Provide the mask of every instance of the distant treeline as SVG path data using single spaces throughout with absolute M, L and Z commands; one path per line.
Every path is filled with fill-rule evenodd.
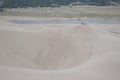
M 58 7 L 62 5 L 66 5 L 64 6 L 69 5 L 73 3 L 75 4 L 73 5 L 98 5 L 102 6 L 111 5 L 115 5 L 120 3 L 120 0 L 0 0 L 0 8 L 13 8 L 24 7 L 28 8 L 26 7 Z

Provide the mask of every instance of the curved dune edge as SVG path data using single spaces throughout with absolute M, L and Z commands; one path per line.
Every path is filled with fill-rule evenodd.
M 86 57 L 86 61 L 87 62 L 83 61 L 84 64 L 81 63 L 72 67 L 71 69 L 70 67 L 68 68 L 60 69 L 60 68 L 56 70 L 50 70 L 54 68 L 48 68 L 44 69 L 39 67 L 40 66 L 36 67 L 35 66 L 31 64 L 30 59 L 26 59 L 26 55 L 23 59 L 23 56 L 21 55 L 14 55 L 6 46 L 0 46 L 0 80 L 23 80 L 64 80 L 105 80 L 120 80 L 120 42 L 120 38 L 118 33 L 114 35 L 107 31 L 112 31 L 112 32 L 116 31 L 119 32 L 120 30 L 119 25 L 120 27 L 120 24 L 88 24 L 89 28 L 92 29 L 93 34 L 96 35 L 95 39 L 95 43 L 94 43 L 92 55 L 88 61 Z M 70 28 L 71 29 L 73 25 L 72 24 L 70 25 L 63 25 L 62 24 L 63 28 L 51 29 L 43 29 L 45 30 L 40 29 L 38 30 L 37 28 L 33 30 L 34 29 L 27 30 L 28 26 L 18 25 L 17 25 L 10 23 L 7 22 L 7 23 L 1 20 L 0 21 L 0 32 L 5 32 L 3 33 L 9 32 L 9 35 L 13 33 L 14 34 L 13 36 L 9 36 L 9 38 L 10 39 L 14 38 L 15 33 L 17 32 L 17 36 L 19 32 L 22 35 L 21 33 L 25 33 L 27 35 L 24 37 L 28 36 L 27 34 L 31 33 L 31 35 L 29 35 L 29 37 L 33 35 L 32 33 L 36 34 L 42 32 L 40 31 L 47 32 L 48 30 L 52 31 L 56 30 L 55 31 L 59 29 L 61 31 L 66 29 L 68 30 L 70 26 L 71 26 Z M 25 27 L 27 29 L 22 30 L 16 29 L 14 28 L 17 27 L 21 28 Z M 1 35 L 4 39 L 5 37 L 0 33 L 0 40 L 1 42 Z M 60 27 L 61 25 L 59 26 L 57 25 L 53 25 L 49 26 L 48 24 L 49 27 L 54 26 Z M 27 42 L 31 42 L 31 39 L 30 37 L 29 39 L 30 41 Z M 5 54 L 5 52 L 9 53 L 10 54 Z M 23 64 L 26 65 L 27 63 L 27 66 L 23 66 Z M 24 38 L 22 38 L 22 41 L 24 41 Z M 40 27 L 36 25 L 35 27 Z M 13 28 L 11 30 L 11 27 L 15 27 Z M 31 26 L 30 29 L 33 25 L 29 25 Z M 26 44 L 24 45 L 28 45 L 28 46 L 30 45 Z M 10 62 L 7 63 L 7 60 L 8 61 Z M 6 62 L 5 61 L 4 59 L 6 59 Z M 8 26 L 9 28 L 9 29 L 7 28 Z M 9 42 L 8 46 L 10 44 Z M 42 24 L 41 27 L 43 26 Z M 3 63 L 1 62 L 4 61 Z M 12 62 L 14 63 L 9 63 Z M 45 24 L 44 26 L 46 26 Z M 76 26 L 75 24 L 74 26 Z M 6 35 L 8 35 L 7 33 Z M 29 67 L 28 65 L 29 63 Z M 16 26 L 13 26 L 14 25 Z M 15 53 L 15 50 L 14 51 Z M 16 66 L 17 65 L 19 66 Z
M 57 25 L 41 25 L 39 28 L 38 26 L 34 28 L 30 27 L 20 26 L 10 23 L 9 22 L 10 26 L 7 26 L 1 27 L 0 32 L 0 55 L 1 56 L 0 61 L 0 65 L 3 65 L 17 67 L 25 68 L 44 69 L 61 69 L 68 68 L 72 67 L 77 66 L 83 63 L 90 58 L 90 57 L 92 53 L 92 35 L 91 31 L 88 26 L 84 25 L 74 25 L 66 26 L 60 25 L 60 26 L 56 28 Z

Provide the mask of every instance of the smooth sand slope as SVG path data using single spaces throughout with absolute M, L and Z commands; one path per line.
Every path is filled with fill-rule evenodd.
M 30 24 L 16 24 L 6 21 L 6 19 L 2 19 L 1 21 L 0 19 L 0 80 L 120 80 L 120 28 L 120 24 L 89 24 L 85 25 L 79 24 L 40 24 L 38 25 L 34 24 L 28 25 Z
M 49 26 L 47 25 L 40 25 L 40 27 L 36 29 L 36 27 L 32 26 L 32 28 L 27 25 L 25 25 L 29 27 L 21 26 L 15 25 L 11 23 L 11 26 L 6 27 L 8 26 L 1 27 L 0 32 L 0 65 L 4 65 L 16 67 L 30 68 L 45 69 L 61 69 L 68 68 L 79 65 L 90 58 L 92 51 L 92 33 L 88 26 L 84 25 L 66 25 L 66 27 L 63 25 L 59 25 L 49 24 Z M 14 28 L 10 29 L 8 27 L 10 27 L 12 26 Z M 6 22 L 5 24 L 10 24 L 8 21 L 8 23 Z M 16 28 L 16 26 L 18 27 L 20 28 Z

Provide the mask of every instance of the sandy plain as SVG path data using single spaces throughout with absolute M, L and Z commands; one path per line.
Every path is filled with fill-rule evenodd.
M 120 28 L 120 24 L 119 23 L 111 24 L 106 23 L 102 24 L 98 23 L 90 23 L 68 24 L 18 24 L 10 21 L 11 19 L 20 20 L 34 20 L 38 21 L 44 19 L 38 18 L 29 17 L 13 16 L 11 15 L 9 16 L 4 15 L 0 16 L 0 80 L 62 80 L 115 80 L 119 80 L 120 78 Z M 43 18 L 46 20 L 56 20 L 60 19 L 65 20 L 69 18 Z M 118 18 L 113 16 L 112 20 L 119 20 L 119 16 Z M 117 16 L 118 12 L 115 12 L 111 11 Z M 85 19 L 87 18 L 82 18 Z
M 0 22 L 0 79 L 3 80 L 10 80 L 8 79 L 16 80 L 14 79 L 21 80 L 25 80 L 27 79 L 32 80 L 36 79 L 37 80 L 41 79 L 45 80 L 54 79 L 52 80 L 60 79 L 67 80 L 65 79 L 74 80 L 72 79 L 81 80 L 79 79 L 86 80 L 102 80 L 114 80 L 112 79 L 119 80 L 120 78 L 120 71 L 119 66 L 120 68 L 119 62 L 120 64 L 120 35 L 119 37 L 120 29 L 120 24 L 86 24 L 40 24 L 16 24 L 8 21 L 9 17 L 8 19 L 4 17 Z

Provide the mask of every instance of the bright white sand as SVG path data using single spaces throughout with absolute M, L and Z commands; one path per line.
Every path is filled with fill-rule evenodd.
M 120 27 L 119 29 L 120 24 L 90 24 L 86 25 L 78 24 L 52 25 L 43 25 L 45 24 L 39 25 L 20 25 L 12 23 L 6 21 L 6 19 L 2 19 L 4 20 L 0 20 L 0 80 L 119 80 L 120 78 L 120 35 Z M 48 70 L 50 69 L 57 69 L 55 70 Z

